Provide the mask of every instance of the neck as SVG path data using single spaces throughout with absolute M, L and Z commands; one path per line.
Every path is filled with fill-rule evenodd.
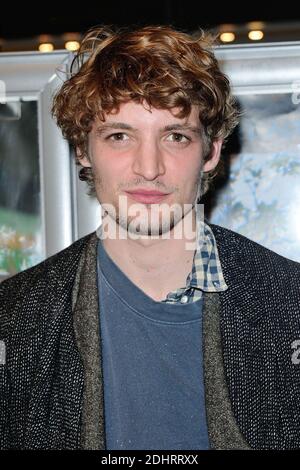
M 112 259 L 129 278 L 138 285 L 142 285 L 145 291 L 147 289 L 159 297 L 166 291 L 169 291 L 185 285 L 186 278 L 191 270 L 196 244 L 196 217 L 195 211 L 193 208 L 189 213 L 184 216 L 168 234 L 164 234 L 164 239 L 161 235 L 155 239 L 150 237 L 146 238 L 133 239 L 129 236 L 125 237 L 121 230 L 116 239 L 108 238 L 103 238 L 103 246 Z

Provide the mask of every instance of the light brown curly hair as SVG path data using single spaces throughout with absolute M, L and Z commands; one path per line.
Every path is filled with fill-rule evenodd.
M 204 161 L 209 160 L 211 143 L 218 138 L 226 139 L 237 124 L 239 115 L 235 101 L 231 93 L 229 80 L 221 70 L 212 50 L 216 40 L 211 35 L 200 30 L 196 33 L 190 34 L 176 30 L 169 26 L 147 26 L 139 28 L 104 26 L 91 29 L 86 33 L 71 65 L 70 76 L 64 83 L 54 98 L 52 113 L 64 136 L 76 150 L 76 164 L 80 165 L 80 156 L 88 156 L 87 147 L 88 134 L 96 116 L 104 121 L 104 114 L 119 109 L 120 104 L 132 100 L 138 103 L 145 101 L 151 106 L 162 109 L 181 108 L 176 117 L 183 118 L 189 115 L 193 104 L 199 105 L 199 117 L 203 127 Z M 202 195 L 208 190 L 211 181 L 219 172 L 223 165 L 221 160 L 214 170 L 203 174 Z M 93 173 L 90 168 L 86 175 L 90 196 L 96 195 Z

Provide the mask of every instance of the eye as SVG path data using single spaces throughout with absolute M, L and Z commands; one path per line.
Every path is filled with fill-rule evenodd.
M 173 133 L 169 135 L 167 139 L 169 141 L 180 143 L 185 143 L 190 141 L 191 139 L 188 137 L 182 134 L 178 133 Z M 172 139 L 169 139 L 170 138 Z
M 118 141 L 125 141 L 129 139 L 129 136 L 128 138 L 127 134 L 121 132 L 119 133 L 115 133 L 110 135 L 106 137 L 107 140 Z

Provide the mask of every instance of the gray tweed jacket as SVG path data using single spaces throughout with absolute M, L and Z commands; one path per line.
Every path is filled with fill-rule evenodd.
M 99 329 L 99 312 L 96 273 L 96 251 L 97 237 L 95 231 L 45 261 L 0 283 L 0 344 L 2 353 L 0 363 L 0 449 L 106 449 L 101 351 L 101 333 Z M 203 328 L 204 377 L 209 438 L 212 449 L 300 449 L 300 363 L 294 346 L 300 338 L 300 265 L 279 255 L 232 231 L 210 224 L 216 238 L 224 276 L 229 289 L 220 293 L 204 293 Z

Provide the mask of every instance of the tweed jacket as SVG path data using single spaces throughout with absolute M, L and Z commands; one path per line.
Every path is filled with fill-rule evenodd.
M 101 339 L 96 268 L 97 234 L 93 232 L 41 263 L 16 275 L 0 284 L 0 343 L 2 350 L 0 365 L 0 449 L 106 449 L 104 401 L 101 350 Z M 212 449 L 300 449 L 300 361 L 295 349 L 300 339 L 300 265 L 277 254 L 234 232 L 209 223 L 216 239 L 223 272 L 228 289 L 218 293 L 204 293 L 203 328 L 204 381 L 209 440 Z

